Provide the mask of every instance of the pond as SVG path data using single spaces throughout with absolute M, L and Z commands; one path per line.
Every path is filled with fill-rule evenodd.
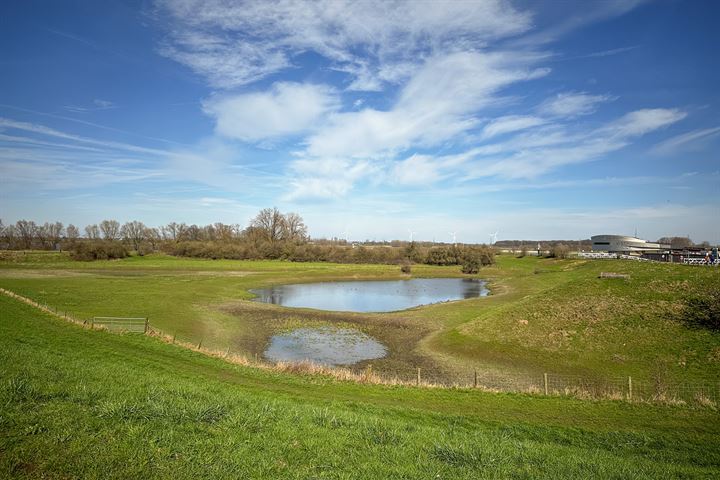
M 263 289 L 249 290 L 256 295 L 255 301 L 291 307 L 302 307 L 322 310 L 364 312 L 387 312 L 401 310 L 421 305 L 486 296 L 489 292 L 484 281 L 478 279 L 456 278 L 417 278 L 417 279 L 386 281 L 351 281 L 280 285 Z
M 300 328 L 287 333 L 275 335 L 270 340 L 270 344 L 264 354 L 266 358 L 272 361 L 296 362 L 307 361 L 328 366 L 351 365 L 361 361 L 384 357 L 387 353 L 385 346 L 360 331 L 344 328 L 320 327 L 322 328 Z

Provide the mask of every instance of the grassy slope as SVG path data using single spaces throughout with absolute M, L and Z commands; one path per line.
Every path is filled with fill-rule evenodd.
M 396 266 L 311 263 L 215 261 L 154 256 L 106 262 L 73 262 L 58 254 L 12 254 L 0 261 L 0 286 L 81 316 L 106 315 L 150 316 L 152 324 L 181 338 L 224 349 L 228 346 L 245 354 L 261 353 L 269 336 L 289 326 L 307 323 L 350 323 L 385 342 L 393 353 L 389 358 L 373 363 L 376 369 L 401 372 L 420 365 L 427 374 L 440 370 L 470 372 L 475 368 L 492 371 L 543 372 L 632 377 L 646 381 L 659 371 L 671 379 L 698 382 L 720 375 L 720 335 L 686 328 L 676 318 L 682 297 L 720 282 L 719 269 L 613 261 L 582 262 L 500 256 L 496 267 L 484 269 L 480 276 L 493 278 L 493 297 L 438 305 L 389 314 L 370 315 L 332 314 L 285 309 L 236 301 L 249 296 L 246 289 L 276 283 L 353 278 L 401 278 Z M 459 275 L 456 267 L 414 266 L 414 276 Z M 630 273 L 630 280 L 598 280 L 600 271 Z
M 720 474 L 720 423 L 717 412 L 706 409 L 636 405 L 619 402 L 589 402 L 570 399 L 491 394 L 474 391 L 432 390 L 350 384 L 319 378 L 283 375 L 229 364 L 146 337 L 83 330 L 40 313 L 24 305 L 0 295 L 0 477 L 93 478 L 505 478 L 709 478 Z
M 427 343 L 432 350 L 447 352 L 470 361 L 527 371 L 556 371 L 560 368 L 570 373 L 618 375 L 631 375 L 643 379 L 663 373 L 676 380 L 697 381 L 717 378 L 720 373 L 720 335 L 705 330 L 689 329 L 679 321 L 685 295 L 700 295 L 712 285 L 720 286 L 720 270 L 716 269 L 622 261 L 560 261 L 532 259 L 522 262 L 501 256 L 497 282 L 505 290 L 502 294 L 488 300 L 483 309 L 461 319 L 431 338 Z M 597 278 L 602 271 L 630 274 L 630 280 Z

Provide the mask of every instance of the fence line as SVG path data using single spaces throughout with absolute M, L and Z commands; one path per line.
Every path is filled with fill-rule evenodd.
M 619 259 L 643 262 L 665 263 L 674 264 L 679 264 L 681 263 L 676 262 L 660 261 L 642 257 L 617 253 L 599 252 L 580 252 L 577 254 L 578 258 L 599 260 L 606 259 Z M 686 257 L 682 259 L 681 264 L 687 265 L 700 266 L 712 266 L 716 267 L 720 266 L 720 257 L 714 260 L 705 260 L 705 258 L 695 257 Z
M 327 375 L 342 380 L 376 384 L 413 386 L 421 388 L 475 388 L 489 391 L 526 393 L 553 396 L 569 396 L 586 399 L 611 399 L 635 402 L 651 402 L 677 404 L 691 403 L 714 408 L 720 401 L 720 379 L 715 378 L 693 383 L 668 381 L 660 378 L 653 381 L 639 380 L 632 377 L 586 377 L 579 375 L 545 372 L 536 374 L 483 372 L 477 369 L 455 372 L 429 371 L 425 368 L 409 368 L 404 372 L 389 372 L 374 370 L 371 364 L 356 368 L 330 367 L 308 362 L 271 362 L 254 353 L 254 361 L 248 354 L 232 351 L 230 344 L 220 349 L 213 349 L 203 345 L 203 338 L 197 339 L 178 337 L 177 332 L 170 334 L 150 325 L 148 318 L 122 319 L 115 317 L 94 317 L 95 319 L 142 320 L 144 329 L 141 333 L 158 338 L 164 341 L 236 364 L 290 373 Z M 94 319 L 82 320 L 69 313 L 35 301 L 0 287 L 0 293 L 16 299 L 47 313 L 86 328 L 95 328 Z M 102 329 L 115 330 L 101 325 Z
M 357 367 L 330 367 L 309 362 L 275 362 L 249 352 L 233 352 L 230 344 L 216 349 L 206 346 L 206 340 L 183 336 L 175 332 L 169 334 L 151 326 L 150 334 L 166 341 L 212 356 L 224 359 L 232 363 L 283 372 L 328 375 L 338 379 L 365 383 L 426 388 L 446 388 L 477 389 L 496 392 L 511 392 L 553 396 L 568 396 L 584 399 L 608 399 L 628 401 L 673 404 L 694 404 L 713 407 L 720 403 L 720 379 L 712 378 L 698 382 L 678 382 L 660 379 L 654 381 L 620 376 L 596 377 L 548 372 L 534 374 L 522 373 L 496 373 L 473 369 L 452 373 L 409 366 L 402 372 L 391 372 L 378 369 L 370 362 Z

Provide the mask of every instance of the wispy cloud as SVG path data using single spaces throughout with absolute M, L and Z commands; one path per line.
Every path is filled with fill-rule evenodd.
M 136 132 L 104 125 L 89 121 L 57 114 L 51 113 L 5 104 L 0 104 L 0 107 L 14 111 L 21 112 L 37 116 L 56 119 L 81 125 L 89 126 L 97 129 L 129 135 L 135 138 L 139 138 L 180 146 L 188 146 L 184 144 L 173 140 L 140 134 Z M 201 102 L 193 102 L 199 105 Z
M 598 58 L 611 56 L 623 53 L 634 50 L 640 47 L 640 45 L 634 45 L 630 46 L 622 47 L 600 51 L 590 53 L 576 58 Z
M 91 105 L 84 106 L 72 105 L 67 105 L 63 107 L 66 110 L 75 113 L 84 113 L 91 112 L 108 110 L 113 109 L 118 107 L 112 102 L 107 100 L 98 99 L 94 99 Z
M 250 83 L 293 66 L 294 57 L 304 52 L 312 51 L 334 62 L 337 69 L 352 74 L 351 89 L 377 90 L 381 84 L 405 79 L 410 71 L 429 54 L 454 50 L 462 44 L 469 48 L 480 48 L 486 41 L 511 36 L 526 31 L 531 25 L 530 14 L 515 9 L 506 1 L 426 3 L 419 9 L 416 2 L 405 0 L 391 3 L 378 1 L 358 2 L 347 0 L 328 0 L 313 2 L 259 2 L 231 4 L 219 0 L 189 2 L 157 1 L 159 15 L 167 15 L 171 20 L 166 41 L 160 51 L 165 55 L 187 65 L 219 88 L 232 88 Z
M 562 117 L 572 117 L 590 114 L 594 112 L 597 104 L 615 99 L 609 95 L 594 95 L 583 92 L 564 92 L 556 95 L 548 99 L 539 106 L 539 112 L 544 115 Z
M 686 150 L 690 150 L 704 145 L 708 142 L 714 141 L 720 134 L 720 127 L 714 127 L 712 128 L 700 129 L 692 131 L 672 137 L 659 143 L 652 149 L 653 153 L 660 155 L 667 155 Z
M 535 46 L 553 42 L 566 35 L 587 25 L 621 16 L 652 0 L 606 0 L 597 2 L 555 2 L 545 3 L 546 9 L 545 16 L 550 18 L 543 18 L 543 23 L 541 28 L 535 30 L 513 42 L 516 46 Z
M 529 116 L 511 115 L 497 118 L 489 122 L 484 128 L 482 134 L 482 139 L 488 139 L 496 136 L 528 129 L 542 125 L 547 122 L 546 120 L 536 116 Z

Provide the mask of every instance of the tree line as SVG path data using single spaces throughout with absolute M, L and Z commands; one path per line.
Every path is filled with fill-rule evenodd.
M 21 220 L 5 227 L 0 220 L 0 248 L 23 250 L 36 249 L 69 251 L 72 258 L 79 260 L 113 259 L 127 257 L 133 252 L 138 255 L 161 252 L 176 256 L 216 259 L 281 259 L 300 262 L 371 263 L 397 264 L 424 263 L 435 265 L 461 265 L 471 273 L 482 266 L 494 263 L 494 250 L 487 246 L 451 245 L 434 246 L 428 243 L 398 242 L 365 245 L 351 244 L 343 240 L 311 240 L 303 218 L 296 213 L 282 213 L 276 208 L 262 209 L 245 228 L 237 224 L 215 223 L 203 226 L 172 222 L 160 227 L 150 227 L 139 221 L 132 221 L 122 224 L 115 220 L 107 220 L 80 228 L 71 224 L 66 227 L 60 222 L 37 224 L 33 221 Z

